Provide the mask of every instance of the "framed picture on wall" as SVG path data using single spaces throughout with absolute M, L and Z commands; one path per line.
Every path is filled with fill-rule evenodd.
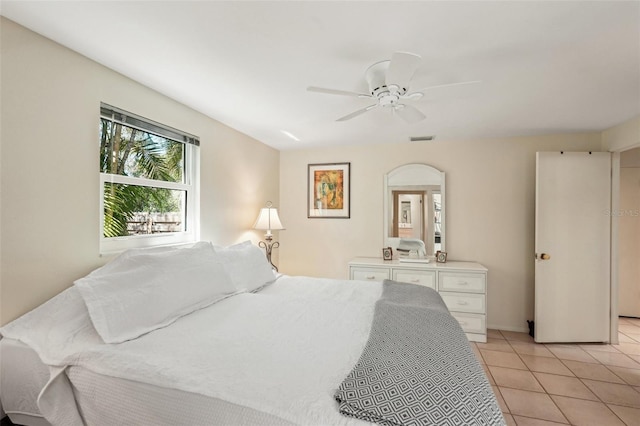
M 308 213 L 308 218 L 350 218 L 350 163 L 325 163 L 321 164 L 308 164 L 308 199 L 307 203 Z

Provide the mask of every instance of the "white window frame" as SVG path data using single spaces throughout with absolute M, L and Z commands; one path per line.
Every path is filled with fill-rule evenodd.
M 200 230 L 199 204 L 200 194 L 199 146 L 185 142 L 184 173 L 184 183 L 147 179 L 100 172 L 100 210 L 99 234 L 100 242 L 100 255 L 107 255 L 121 252 L 128 249 L 186 244 L 193 243 L 199 240 Z M 186 197 L 185 231 L 154 234 L 124 236 L 104 238 L 104 189 L 105 183 L 112 183 L 162 188 L 185 191 Z

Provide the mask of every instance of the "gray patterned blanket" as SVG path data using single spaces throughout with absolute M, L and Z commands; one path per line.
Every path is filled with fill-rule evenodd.
M 341 414 L 386 426 L 397 425 L 505 425 L 505 421 L 487 378 L 458 322 L 450 314 L 440 295 L 435 291 L 427 287 L 384 280 L 382 297 L 376 303 L 373 321 L 368 341 L 357 364 L 340 386 L 334 396 L 338 402 Z

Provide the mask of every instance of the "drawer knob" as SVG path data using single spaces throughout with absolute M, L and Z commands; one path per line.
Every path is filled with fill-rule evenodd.
M 418 283 L 421 281 L 418 279 L 412 279 L 411 282 L 414 283 Z
M 460 285 L 464 285 L 462 286 L 467 285 L 468 285 L 468 282 L 460 280 L 459 282 L 458 280 L 458 284 Z
M 462 300 L 458 300 L 457 303 L 459 305 L 463 306 L 468 305 L 468 302 Z
M 374 280 L 375 278 L 375 276 L 371 275 L 373 276 L 367 276 L 366 279 L 369 280 Z

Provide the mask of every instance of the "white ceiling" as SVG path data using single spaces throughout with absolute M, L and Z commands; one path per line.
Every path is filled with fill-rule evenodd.
M 497 1 L 336 2 L 240 1 L 2 1 L 0 14 L 265 143 L 279 149 L 339 144 L 404 142 L 411 136 L 436 135 L 438 139 L 480 138 L 603 130 L 640 114 L 640 1 Z M 385 109 L 378 108 L 344 123 L 334 119 L 371 104 L 370 100 L 306 92 L 309 85 L 356 91 L 367 91 L 364 72 L 372 63 L 389 58 L 394 51 L 408 51 L 421 55 L 423 60 L 411 88 L 478 79 L 480 84 L 434 89 L 415 104 L 428 118 L 411 126 Z M 293 141 L 280 131 L 292 132 L 300 141 Z

